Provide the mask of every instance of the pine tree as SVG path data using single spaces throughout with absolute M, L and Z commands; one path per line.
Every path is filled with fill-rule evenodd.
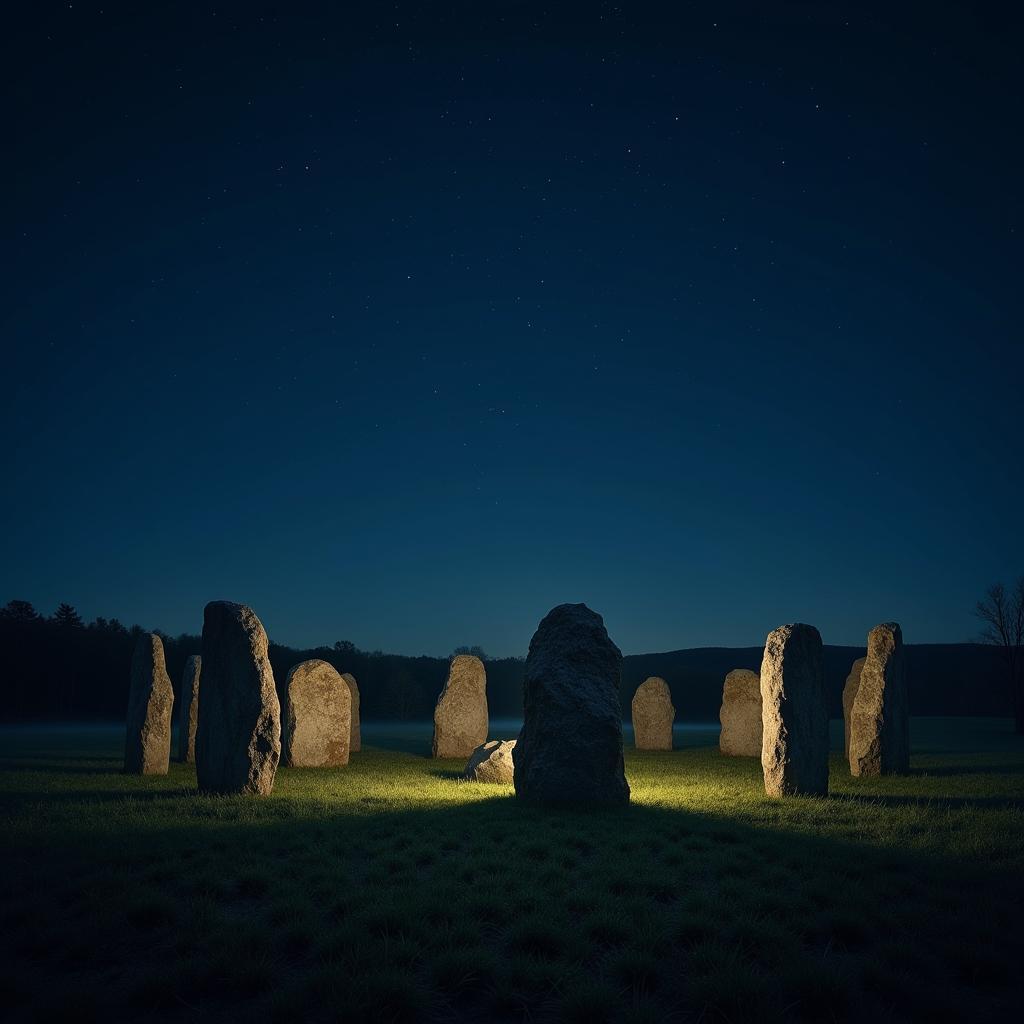
M 54 613 L 51 620 L 53 624 L 63 628 L 83 628 L 83 622 L 76 610 L 72 605 L 62 602 Z
M 30 602 L 22 600 L 12 600 L 0 610 L 0 617 L 12 622 L 25 623 L 38 621 L 41 617 Z

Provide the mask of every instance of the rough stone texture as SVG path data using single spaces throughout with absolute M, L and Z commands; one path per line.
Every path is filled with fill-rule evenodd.
M 486 741 L 488 729 L 488 712 L 486 692 L 486 676 L 484 666 L 480 659 L 471 655 L 458 655 L 451 659 L 448 676 L 435 708 L 432 753 L 434 758 L 469 758 L 476 748 Z
M 675 714 L 675 710 L 667 683 L 661 677 L 649 677 L 637 689 L 632 700 L 631 708 L 635 747 L 639 750 L 672 750 L 672 730 Z
M 758 757 L 762 754 L 762 702 L 759 674 L 748 669 L 734 669 L 725 676 L 720 714 L 721 729 L 720 738 L 720 750 L 723 755 Z
M 139 636 L 134 649 L 131 666 L 130 689 L 126 726 L 126 737 L 124 767 L 125 772 L 136 774 L 168 774 L 170 756 L 172 713 L 174 699 L 173 690 L 166 668 L 162 641 L 157 634 L 145 633 Z
M 766 792 L 769 796 L 800 795 L 826 795 L 828 790 L 828 760 L 829 750 L 828 713 L 823 674 L 822 640 L 816 628 L 805 623 L 781 626 L 768 635 L 760 673 L 763 733 L 761 758 Z
M 858 658 L 853 664 L 844 686 L 842 697 L 844 720 L 844 756 L 849 762 L 851 719 L 853 705 L 859 685 L 865 658 Z
M 312 659 L 297 664 L 289 672 L 286 682 L 286 703 L 282 741 L 283 763 L 291 767 L 336 767 L 348 764 L 351 732 L 351 693 L 346 682 L 333 666 L 322 660 Z
M 243 793 L 263 795 L 271 792 L 281 753 L 280 706 L 269 659 L 266 633 L 256 614 L 248 606 L 216 600 L 205 607 L 202 641 L 202 675 L 196 743 L 197 780 L 200 791 L 208 793 Z
M 867 652 L 851 714 L 849 761 L 852 775 L 857 776 L 901 774 L 909 772 L 909 722 L 905 664 L 901 627 L 895 622 L 877 625 L 868 635 Z
M 608 636 L 601 617 L 583 604 L 564 604 L 552 609 L 542 621 L 532 639 L 525 668 L 524 691 L 524 723 L 513 752 L 516 797 L 547 803 L 626 804 L 631 794 L 624 773 L 619 690 L 622 654 Z
M 361 751 L 360 704 L 360 695 L 356 679 L 352 673 L 343 673 L 342 678 L 346 683 L 350 692 L 351 718 L 351 724 L 349 750 L 351 754 Z
M 463 778 L 468 781 L 491 783 L 513 784 L 514 766 L 512 752 L 516 744 L 516 740 L 492 740 L 478 747 L 471 756 L 463 773 Z
M 183 673 L 179 699 L 179 731 L 178 760 L 185 763 L 195 763 L 195 739 L 197 726 L 198 698 L 201 670 L 201 655 L 192 655 L 187 659 Z

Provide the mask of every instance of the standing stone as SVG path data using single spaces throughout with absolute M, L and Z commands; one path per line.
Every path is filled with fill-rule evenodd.
M 844 756 L 849 762 L 852 708 L 860 682 L 862 670 L 865 662 L 865 658 L 859 658 L 854 661 L 845 683 L 842 695 L 842 699 L 844 719 Z
M 334 767 L 348 764 L 351 732 L 351 695 L 348 685 L 331 664 L 313 658 L 294 666 L 289 672 L 286 682 L 286 705 L 282 743 L 284 764 L 293 767 Z
M 725 676 L 720 714 L 721 729 L 720 738 L 720 752 L 725 755 L 759 757 L 762 751 L 762 703 L 760 681 L 758 673 L 745 669 L 734 669 Z
M 828 763 L 829 747 L 828 710 L 824 685 L 822 643 L 818 629 L 806 624 L 793 624 L 780 627 L 768 634 L 760 674 L 763 734 L 761 759 L 766 793 L 770 796 L 799 795 L 826 795 L 828 791 Z
M 170 679 L 166 670 L 164 650 L 160 637 L 153 633 L 143 633 L 138 638 L 133 652 L 128 710 L 127 715 L 124 772 L 145 775 L 167 774 L 169 768 L 172 714 L 174 697 Z
M 471 756 L 462 775 L 463 780 L 490 783 L 512 784 L 514 777 L 514 766 L 512 752 L 516 744 L 515 740 L 492 740 L 478 747 Z
M 895 622 L 877 625 L 868 635 L 867 655 L 861 672 L 860 683 L 852 706 L 849 756 L 851 772 L 854 776 L 901 774 L 909 772 L 909 723 L 905 665 L 901 627 Z
M 361 751 L 360 702 L 360 695 L 356 679 L 352 673 L 343 673 L 342 678 L 346 683 L 350 692 L 351 716 L 351 724 L 349 750 L 351 754 Z
M 248 606 L 216 600 L 205 607 L 202 641 L 202 679 L 196 741 L 197 782 L 201 793 L 268 795 L 272 789 L 281 751 L 280 705 L 269 660 L 267 636 L 258 617 Z
M 607 634 L 602 618 L 583 604 L 563 604 L 551 610 L 540 624 L 531 641 L 525 669 L 524 690 L 524 722 L 513 753 L 516 796 L 540 802 L 561 803 L 628 804 L 630 791 L 624 772 L 619 690 L 622 654 Z
M 675 713 L 669 688 L 665 680 L 659 677 L 650 677 L 637 688 L 632 701 L 631 709 L 635 748 L 639 750 L 672 750 L 672 731 Z
M 199 687 L 201 671 L 201 655 L 192 655 L 186 661 L 181 683 L 179 711 L 179 737 L 178 760 L 185 763 L 195 763 L 195 740 L 197 725 Z
M 481 659 L 471 655 L 456 655 L 450 662 L 448 676 L 435 708 L 432 756 L 436 758 L 467 758 L 487 739 L 488 725 L 488 711 L 486 693 L 486 673 Z

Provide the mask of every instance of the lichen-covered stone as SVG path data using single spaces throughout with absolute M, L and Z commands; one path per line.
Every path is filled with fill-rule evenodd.
M 359 689 L 355 676 L 350 673 L 343 673 L 342 678 L 346 683 L 350 692 L 351 716 L 351 724 L 349 750 L 350 754 L 361 751 L 360 699 Z
M 179 701 L 179 709 L 178 760 L 185 763 L 195 763 L 195 740 L 198 716 L 198 699 L 201 671 L 201 655 L 192 655 L 186 661 L 183 673 Z
M 267 636 L 257 615 L 248 606 L 216 600 L 205 607 L 202 641 L 202 674 L 196 743 L 197 782 L 201 792 L 223 794 L 242 793 L 264 795 L 271 793 L 281 753 L 280 705 L 269 660 Z
M 829 752 L 828 711 L 824 685 L 822 643 L 818 629 L 804 623 L 781 626 L 768 635 L 760 673 L 763 733 L 762 744 L 762 764 L 766 794 L 770 796 L 799 795 L 826 795 L 828 791 L 828 758 Z
M 127 714 L 124 772 L 135 774 L 168 774 L 170 756 L 172 713 L 174 700 L 173 689 L 166 668 L 164 651 L 160 637 L 153 633 L 144 633 L 139 636 L 134 649 L 131 667 L 129 700 Z
M 551 610 L 540 624 L 531 641 L 525 669 L 524 690 L 524 723 L 513 752 L 516 797 L 547 803 L 627 804 L 630 791 L 624 772 L 619 690 L 622 654 L 610 639 L 600 616 L 582 604 L 563 604 Z
M 858 658 L 854 662 L 845 682 L 842 697 L 844 720 L 844 756 L 849 762 L 852 708 L 860 682 L 861 674 L 865 660 L 865 658 Z
M 486 692 L 486 673 L 481 659 L 471 655 L 457 655 L 450 660 L 448 676 L 435 708 L 432 753 L 435 758 L 469 758 L 476 748 L 486 741 L 488 729 L 488 712 Z
M 316 658 L 296 664 L 289 672 L 286 682 L 286 703 L 282 743 L 283 763 L 290 767 L 335 767 L 348 765 L 351 733 L 351 693 L 347 683 L 331 664 Z
M 491 740 L 479 746 L 470 757 L 462 776 L 464 780 L 488 783 L 512 784 L 514 780 L 514 765 L 512 751 L 516 744 L 515 740 Z
M 746 669 L 734 669 L 725 676 L 720 714 L 721 729 L 720 736 L 720 750 L 723 755 L 760 757 L 762 752 L 762 703 L 759 674 Z
M 631 708 L 635 747 L 639 750 L 672 750 L 672 731 L 675 713 L 669 688 L 665 680 L 659 677 L 648 677 L 637 689 L 632 700 Z
M 860 683 L 852 706 L 849 756 L 851 772 L 854 776 L 902 774 L 909 772 L 909 722 L 905 664 L 901 628 L 898 623 L 888 622 L 875 627 L 868 635 L 867 653 L 861 673 Z

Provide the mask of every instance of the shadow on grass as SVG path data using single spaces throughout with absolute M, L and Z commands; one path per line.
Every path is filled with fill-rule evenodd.
M 144 804 L 176 801 L 199 796 L 197 789 L 194 785 L 169 789 L 160 788 L 131 790 L 77 789 L 59 793 L 59 802 L 70 806 L 92 804 Z M 54 798 L 52 793 L 43 794 L 38 792 L 15 791 L 0 793 L 0 807 L 13 812 L 21 808 L 38 804 L 45 800 Z M 153 785 L 156 780 L 151 777 L 147 777 L 148 784 Z
M 0 761 L 0 772 L 23 773 L 36 773 L 52 775 L 95 775 L 118 774 L 122 771 L 123 758 L 80 758 L 83 764 L 69 765 L 60 760 L 49 761 L 42 759 L 23 758 L 13 762 L 7 759 Z
M 959 765 L 930 768 L 913 767 L 909 774 L 913 776 L 950 777 L 1011 773 L 1020 771 L 1022 766 L 1021 761 L 995 764 L 979 765 Z M 933 756 L 931 751 L 928 756 Z
M 635 804 L 613 810 L 533 806 L 497 793 L 495 798 L 379 812 L 300 806 L 286 819 L 274 801 L 238 800 L 239 819 L 224 821 L 213 802 L 193 801 L 189 815 L 126 822 L 122 834 L 90 830 L 80 817 L 44 845 L 14 837 L 3 854 L 4 1001 L 16 1010 L 157 1018 L 190 1010 L 187 1018 L 324 1019 L 334 1013 L 353 1020 L 623 1020 L 631 1013 L 644 1020 L 966 1020 L 1011 1018 L 1021 993 L 1018 966 L 1024 947 L 1016 918 L 1022 886 L 1017 872 L 975 861 L 842 841 L 769 822 L 759 827 L 723 816 Z M 61 799 L 157 801 L 189 796 L 191 789 L 65 795 Z M 825 802 L 809 799 L 786 807 L 814 822 Z M 835 797 L 859 805 L 901 806 L 904 798 Z M 357 801 L 365 807 L 384 800 L 368 796 Z
M 940 807 L 952 809 L 989 808 L 1024 809 L 1024 798 L 1002 797 L 965 797 L 940 795 L 906 796 L 878 794 L 874 795 L 866 795 L 847 793 L 831 793 L 827 799 L 870 806 L 899 807 Z

